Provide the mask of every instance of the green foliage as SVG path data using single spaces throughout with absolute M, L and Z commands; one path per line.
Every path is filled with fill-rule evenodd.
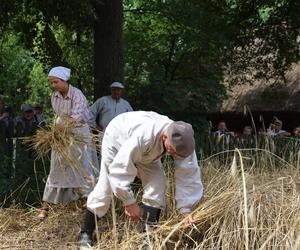
M 37 60 L 36 64 L 40 72 L 36 73 L 36 68 L 30 77 L 35 78 L 34 74 L 42 74 L 42 71 L 46 73 L 54 66 L 63 65 L 72 69 L 72 74 L 71 83 L 81 89 L 87 95 L 88 99 L 92 100 L 93 86 L 93 46 L 92 31 L 94 16 L 93 9 L 89 2 L 77 1 L 39 1 L 31 0 L 16 5 L 19 12 L 15 13 L 10 23 L 11 29 L 18 33 L 19 41 L 31 52 L 33 57 Z M 27 90 L 33 92 L 35 96 L 24 98 L 34 102 L 38 101 L 37 97 L 40 92 L 43 85 L 36 84 L 41 80 L 35 79 L 31 79 Z M 44 98 L 48 89 L 46 88 L 40 98 Z M 37 90 L 33 89 L 38 86 Z
M 221 84 L 225 73 L 230 84 L 240 84 L 257 79 L 283 78 L 284 73 L 291 63 L 300 60 L 298 36 L 300 23 L 300 2 L 291 0 L 260 1 L 256 0 L 229 0 L 223 1 L 213 0 L 209 1 L 189 0 L 124 0 L 124 28 L 125 74 L 128 98 L 135 109 L 154 110 L 168 115 L 175 119 L 182 119 L 192 122 L 197 129 L 201 130 L 203 122 L 203 113 L 217 110 L 225 97 L 225 87 Z M 0 32 L 5 32 L 6 36 L 2 36 L 0 84 L 2 88 L 8 80 L 8 73 L 12 82 L 3 92 L 6 97 L 13 96 L 18 106 L 24 100 L 46 103 L 50 91 L 48 85 L 42 82 L 51 66 L 64 65 L 73 69 L 71 83 L 83 90 L 89 100 L 92 101 L 94 78 L 94 53 L 93 32 L 95 20 L 104 17 L 95 15 L 95 7 L 106 3 L 101 1 L 59 0 L 42 1 L 36 0 L 27 1 L 1 1 Z M 13 31 L 15 42 L 3 39 Z M 15 93 L 17 89 L 25 90 L 21 96 Z M 14 48 L 8 49 L 10 43 L 14 43 Z M 16 70 L 11 70 L 12 61 Z
M 261 19 L 263 23 L 267 22 L 276 11 L 276 9 L 274 7 L 262 6 L 263 7 L 258 10 L 260 19 Z
M 62 51 L 56 40 L 54 35 L 49 25 L 49 24 L 42 20 L 36 23 L 36 35 L 33 39 L 33 45 L 32 49 L 35 56 L 39 61 L 43 63 L 45 70 L 49 70 L 53 65 L 64 65 L 65 63 L 63 59 L 62 52 Z
M 26 145 L 20 140 L 16 140 L 14 143 L 14 154 L 11 152 L 14 157 L 7 157 L 0 154 L 0 202 L 2 206 L 8 206 L 14 203 L 25 205 L 26 204 L 40 204 L 45 184 L 46 177 L 49 170 L 50 163 L 48 158 L 43 160 L 35 160 L 36 157 L 32 151 L 28 149 L 28 145 Z
M 87 31 L 83 32 L 75 31 L 63 25 L 58 22 L 54 22 L 52 26 L 53 31 L 56 39 L 59 46 L 63 52 L 63 57 L 67 64 L 72 70 L 72 77 L 70 81 L 72 84 L 80 88 L 92 104 L 93 96 L 93 85 L 94 81 L 93 74 L 93 43 L 92 34 Z
M 28 77 L 35 62 L 30 53 L 19 45 L 17 37 L 9 34 L 1 39 L 0 63 L 1 67 L 0 76 L 0 85 L 1 93 L 4 97 L 6 102 L 16 110 L 14 111 L 19 111 L 22 103 L 28 98 L 30 94 L 26 91 L 26 87 L 28 83 Z
M 54 112 L 50 112 L 52 111 L 50 99 L 52 91 L 49 83 L 48 82 L 47 75 L 44 73 L 42 64 L 37 62 L 36 62 L 33 67 L 29 75 L 29 81 L 26 87 L 26 92 L 30 93 L 29 94 L 29 98 L 26 101 L 26 103 L 36 104 L 40 104 L 43 105 L 44 111 L 48 117 L 49 116 Z
M 222 78 L 222 71 L 219 64 L 221 50 L 217 49 L 225 43 L 221 25 L 220 20 L 214 17 L 219 16 L 218 10 L 211 7 L 210 3 L 194 1 L 185 2 L 181 1 L 125 1 L 125 23 L 124 30 L 125 44 L 126 76 L 128 96 L 134 101 L 136 109 L 150 109 L 169 115 L 174 118 L 192 121 L 195 125 L 201 123 L 201 113 L 207 112 L 217 108 L 219 103 L 225 95 L 224 89 L 220 82 Z
M 93 22 L 95 18 L 94 8 L 93 4 L 101 4 L 101 1 L 96 0 L 96 1 L 69 0 L 52 0 L 46 1 L 34 0 L 32 1 L 28 1 L 27 4 L 33 3 L 34 7 L 44 16 L 46 22 L 51 23 L 55 18 L 59 23 L 63 24 L 72 30 L 82 33 L 87 30 L 92 30 L 93 26 Z
M 11 18 L 14 17 L 15 13 L 17 12 L 17 8 L 18 2 L 16 1 L 11 1 L 1 0 L 0 3 L 0 14 L 1 12 L 0 19 L 0 37 L 3 37 L 5 32 L 8 28 L 11 21 Z
M 300 19 L 298 14 L 300 10 L 300 2 L 291 0 L 261 1 L 245 0 L 236 0 L 234 1 L 228 1 L 229 6 L 235 6 L 230 12 L 228 24 L 232 26 L 232 37 L 230 45 L 227 48 L 227 53 L 224 53 L 223 62 L 227 65 L 225 74 L 229 76 L 231 84 L 241 84 L 251 82 L 257 79 L 264 80 L 274 79 L 278 81 L 285 81 L 284 74 L 291 64 L 300 60 L 300 49 L 298 40 L 300 23 Z
M 1 95 L 3 95 L 7 105 L 13 108 L 13 111 L 16 115 L 20 110 L 22 103 L 29 103 L 34 104 L 38 103 L 43 104 L 47 113 L 49 113 L 50 105 L 50 93 L 52 92 L 48 83 L 47 76 L 44 72 L 42 64 L 37 61 L 28 50 L 22 47 L 19 43 L 18 37 L 14 35 L 8 35 L 1 40 L 1 48 L 2 48 L 0 56 L 1 63 L 0 82 Z

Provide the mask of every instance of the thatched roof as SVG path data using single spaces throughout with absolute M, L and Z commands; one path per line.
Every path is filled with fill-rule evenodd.
M 299 63 L 292 66 L 290 71 L 286 72 L 286 79 L 285 83 L 279 83 L 271 80 L 267 82 L 257 81 L 252 84 L 244 85 L 238 85 L 233 87 L 230 92 L 228 89 L 229 98 L 223 102 L 221 110 L 223 112 L 229 111 L 230 112 L 243 112 L 245 105 L 248 105 L 252 111 L 272 111 L 276 112 L 283 111 L 290 111 L 300 112 L 300 63 Z

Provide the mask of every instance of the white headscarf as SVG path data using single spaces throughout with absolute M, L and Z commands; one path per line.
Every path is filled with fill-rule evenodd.
M 57 67 L 55 67 L 51 69 L 48 75 L 48 77 L 57 77 L 65 81 L 68 81 L 70 79 L 71 71 L 70 69 L 65 67 L 59 66 Z

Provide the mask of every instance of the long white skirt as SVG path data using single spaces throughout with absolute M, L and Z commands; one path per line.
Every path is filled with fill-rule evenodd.
M 67 149 L 73 157 L 71 158 L 76 158 L 78 163 L 75 167 L 66 159 L 62 159 L 61 155 L 56 151 L 52 149 L 51 156 L 50 172 L 49 174 L 43 196 L 43 201 L 56 204 L 61 203 L 66 203 L 77 199 L 81 196 L 86 196 L 93 190 L 99 171 L 99 164 L 94 143 L 90 137 L 90 131 L 88 126 L 76 128 L 75 127 L 74 132 L 80 134 L 80 135 L 85 134 L 84 143 L 77 145 L 72 145 Z

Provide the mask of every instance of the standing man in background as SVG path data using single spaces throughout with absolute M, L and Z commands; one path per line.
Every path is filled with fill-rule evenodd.
M 125 88 L 123 84 L 119 82 L 114 82 L 110 85 L 111 89 L 111 96 L 104 96 L 96 100 L 96 101 L 90 108 L 90 118 L 89 123 L 91 127 L 96 127 L 103 131 L 104 131 L 108 124 L 113 118 L 122 113 L 133 111 L 131 105 L 125 100 L 121 97 Z

